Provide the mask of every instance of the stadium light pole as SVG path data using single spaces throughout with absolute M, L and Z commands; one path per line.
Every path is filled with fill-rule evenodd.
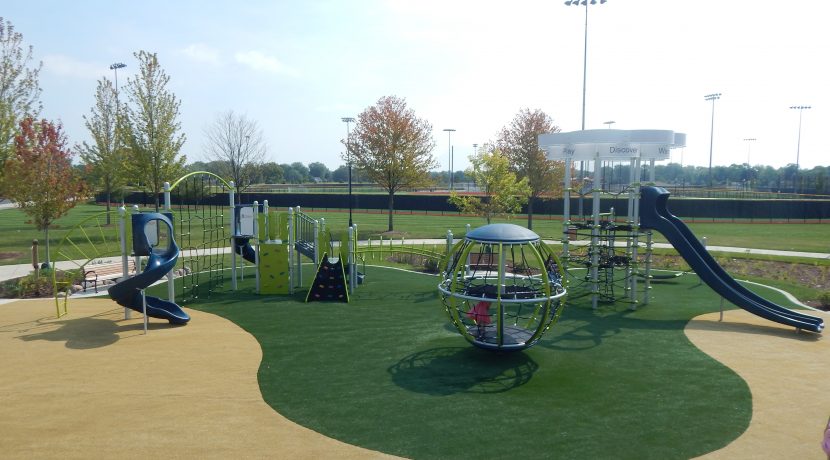
M 588 9 L 589 5 L 596 5 L 598 0 L 567 0 L 563 3 L 567 6 L 585 6 L 584 42 L 583 55 L 583 74 L 582 97 L 582 105 L 581 130 L 585 131 L 586 105 L 587 66 L 587 49 L 588 27 Z M 585 162 L 581 160 L 580 162 L 580 178 L 583 178 L 585 173 Z M 579 214 L 582 215 L 582 197 L 580 194 L 579 206 L 580 204 Z M 599 4 L 604 4 L 608 0 L 599 0 Z
M 744 138 L 743 141 L 747 143 L 747 182 L 751 190 L 751 181 L 752 183 L 751 172 L 752 169 L 751 164 L 751 143 L 757 140 L 756 138 Z
M 706 101 L 712 101 L 711 123 L 710 134 L 710 152 L 709 159 L 708 180 L 710 190 L 713 186 L 712 170 L 713 148 L 713 140 L 714 118 L 714 113 L 715 101 L 721 97 L 721 93 L 712 93 L 704 96 Z
M 449 187 L 452 191 L 453 183 L 453 178 L 452 151 L 451 138 L 452 132 L 456 132 L 456 129 L 451 128 L 447 128 L 442 130 L 448 133 L 448 145 L 449 167 Z
M 352 193 L 352 154 L 350 144 L 350 123 L 356 122 L 354 117 L 342 117 L 341 121 L 345 122 L 347 127 L 347 137 L 346 142 L 348 170 L 348 191 L 349 217 L 348 226 L 353 227 L 352 210 L 353 206 Z
M 790 109 L 799 110 L 799 118 L 798 137 L 797 146 L 796 169 L 796 174 L 794 182 L 794 188 L 796 193 L 799 193 L 799 188 L 798 183 L 800 164 L 800 140 L 801 136 L 802 116 L 803 110 L 807 109 L 811 109 L 811 106 L 791 106 Z

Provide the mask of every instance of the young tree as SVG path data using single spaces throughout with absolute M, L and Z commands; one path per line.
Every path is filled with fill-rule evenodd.
M 516 175 L 511 171 L 508 159 L 498 149 L 486 144 L 477 155 L 470 156 L 471 166 L 464 173 L 472 179 L 483 194 L 484 198 L 478 196 L 462 195 L 452 192 L 448 201 L 462 212 L 477 215 L 485 218 L 490 225 L 492 217 L 512 214 L 520 211 L 523 204 L 527 202 L 530 191 L 527 178 L 517 179 Z
M 530 189 L 527 213 L 528 221 L 528 228 L 532 230 L 533 208 L 534 199 L 546 193 L 554 193 L 561 189 L 562 178 L 564 174 L 564 165 L 560 162 L 554 162 L 547 159 L 543 151 L 538 146 L 538 134 L 560 132 L 559 128 L 553 124 L 552 118 L 539 109 L 532 110 L 526 108 L 520 110 L 511 122 L 501 130 L 497 142 L 497 146 L 509 160 L 512 168 L 519 178 L 526 178 Z
M 435 146 L 432 136 L 432 126 L 426 120 L 418 118 L 412 109 L 407 107 L 404 99 L 393 96 L 386 96 L 379 99 L 375 105 L 368 108 L 361 113 L 348 141 L 344 139 L 344 143 L 350 151 L 343 155 L 343 160 L 348 163 L 351 156 L 353 166 L 364 171 L 370 179 L 386 190 L 388 197 L 388 231 L 393 231 L 394 194 L 402 189 L 421 186 L 429 183 L 429 171 L 437 167 L 437 161 L 431 153 Z
M 247 119 L 246 115 L 236 115 L 233 111 L 229 110 L 217 116 L 213 123 L 205 131 L 207 142 L 206 150 L 209 157 L 221 163 L 221 176 L 230 177 L 237 189 L 237 200 L 241 200 L 241 193 L 251 185 L 254 179 L 253 175 L 258 173 L 257 167 L 262 161 L 266 152 L 266 147 L 262 136 L 262 132 L 255 121 Z
M 31 45 L 26 48 L 23 44 L 23 35 L 16 31 L 11 22 L 0 16 L 0 193 L 2 193 L 3 180 L 6 170 L 4 166 L 5 162 L 14 155 L 14 141 L 20 121 L 27 117 L 35 118 L 39 115 L 41 108 L 39 97 L 41 90 L 38 81 L 39 72 L 42 67 L 42 63 L 28 67 L 32 59 L 33 49 Z
M 66 145 L 66 139 L 61 127 L 46 120 L 36 121 L 31 118 L 25 118 L 20 124 L 19 133 L 15 138 L 15 155 L 6 162 L 5 168 L 8 175 L 14 179 L 6 184 L 7 195 L 30 217 L 38 230 L 45 231 L 46 249 L 46 265 L 50 263 L 49 252 L 49 229 L 53 222 L 65 214 L 85 196 L 86 188 L 71 164 L 72 154 Z
M 159 208 L 159 194 L 162 190 L 163 183 L 176 177 L 184 171 L 185 156 L 179 154 L 186 137 L 179 133 L 180 125 L 178 119 L 180 102 L 166 87 L 170 79 L 160 66 L 156 54 L 141 51 L 133 55 L 139 60 L 139 74 L 133 79 L 129 79 L 126 90 L 130 103 L 125 109 L 123 133 L 118 136 L 125 142 L 127 150 L 127 166 L 130 178 L 135 182 L 145 184 L 154 197 L 156 210 Z
M 113 192 L 119 192 L 125 184 L 124 175 L 124 158 L 122 150 L 117 142 L 118 116 L 119 111 L 117 97 L 112 82 L 104 78 L 98 81 L 95 97 L 95 104 L 90 110 L 89 116 L 84 116 L 85 124 L 93 139 L 93 144 L 89 145 L 86 141 L 76 148 L 83 162 L 87 165 L 89 176 L 99 188 L 103 190 L 106 196 L 107 211 L 110 211 L 110 203 Z M 108 213 L 106 223 L 110 225 L 110 217 Z

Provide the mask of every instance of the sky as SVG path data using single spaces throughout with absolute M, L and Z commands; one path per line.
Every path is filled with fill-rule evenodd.
M 473 145 L 488 142 L 523 108 L 544 110 L 562 131 L 581 130 L 585 6 L 566 6 L 563 1 L 415 0 L 173 1 L 46 1 L 5 3 L 2 13 L 34 48 L 34 60 L 44 62 L 40 77 L 44 118 L 61 121 L 72 144 L 91 139 L 82 119 L 92 108 L 98 79 L 114 79 L 111 63 L 122 62 L 128 66 L 118 72 L 119 90 L 138 71 L 135 51 L 155 52 L 170 81 L 168 88 L 181 102 L 179 121 L 187 139 L 183 149 L 188 161 L 207 161 L 204 132 L 220 113 L 231 110 L 259 123 L 267 146 L 266 161 L 283 163 L 320 161 L 333 170 L 340 165 L 347 125 L 340 118 L 354 117 L 385 95 L 403 97 L 410 108 L 432 125 L 439 170 L 447 170 L 451 142 L 456 170 L 466 169 Z M 802 168 L 830 165 L 820 128 L 830 125 L 830 85 L 827 72 L 830 53 L 830 4 L 822 0 L 787 2 L 740 0 L 611 0 L 588 7 L 587 70 L 585 128 L 615 129 L 664 129 L 687 133 L 687 147 L 673 150 L 672 162 L 708 167 L 711 143 L 713 165 L 752 163 L 780 167 L 798 161 Z M 722 93 L 718 100 L 713 105 L 704 95 Z M 811 106 L 807 111 L 791 110 L 790 106 Z

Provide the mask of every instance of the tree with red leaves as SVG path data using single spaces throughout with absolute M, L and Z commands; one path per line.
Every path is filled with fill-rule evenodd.
M 85 184 L 78 176 L 71 163 L 72 154 L 60 124 L 54 124 L 46 120 L 35 121 L 31 118 L 25 118 L 19 124 L 19 133 L 15 138 L 14 155 L 5 164 L 7 180 L 5 186 L 5 191 L 21 210 L 31 217 L 37 229 L 45 231 L 46 243 L 46 265 L 50 263 L 49 252 L 49 229 L 55 220 L 64 215 L 85 197 L 87 189 Z

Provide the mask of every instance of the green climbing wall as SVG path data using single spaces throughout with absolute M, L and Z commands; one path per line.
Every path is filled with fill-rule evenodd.
M 260 275 L 260 294 L 289 294 L 289 269 L 288 244 L 264 243 L 264 242 L 259 245 L 260 251 L 259 265 Z

